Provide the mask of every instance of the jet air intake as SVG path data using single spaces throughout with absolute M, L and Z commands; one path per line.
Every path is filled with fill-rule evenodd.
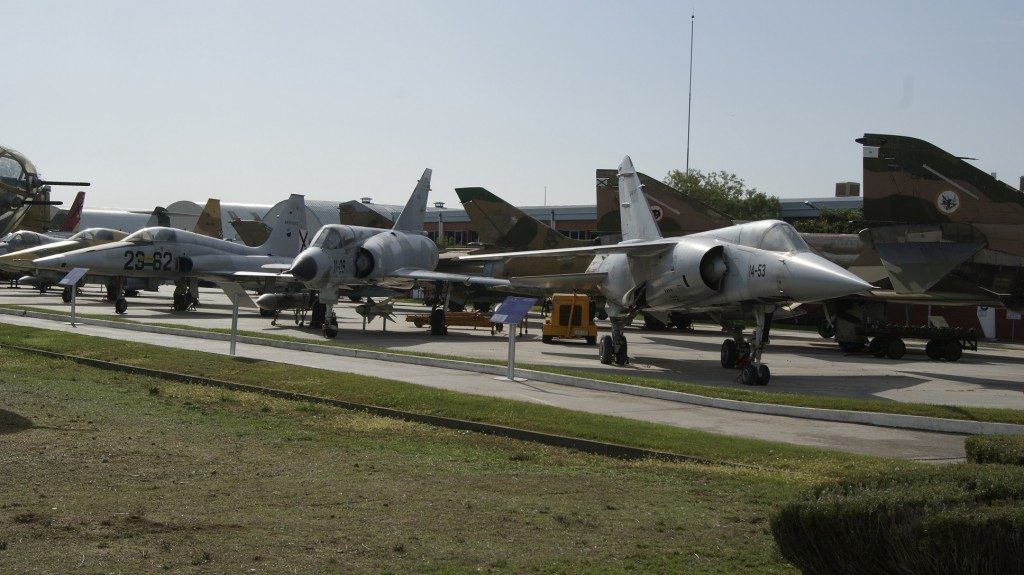
M 675 245 L 671 252 L 650 263 L 661 271 L 649 279 L 646 291 L 647 303 L 650 308 L 687 306 L 695 304 L 719 295 L 723 288 L 728 269 L 725 246 L 704 240 L 693 239 L 682 241 Z
M 708 250 L 701 259 L 699 270 L 700 276 L 705 285 L 712 290 L 717 291 L 721 289 L 722 281 L 728 270 L 724 256 L 725 249 L 723 245 L 717 245 Z
M 438 251 L 435 243 L 425 236 L 390 231 L 369 237 L 357 251 L 354 268 L 354 274 L 358 279 L 376 280 L 387 276 L 396 270 L 403 268 L 426 269 L 432 270 L 436 267 L 438 259 Z

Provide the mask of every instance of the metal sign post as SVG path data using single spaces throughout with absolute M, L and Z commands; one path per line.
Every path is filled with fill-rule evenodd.
M 236 355 L 238 313 L 239 307 L 257 308 L 256 305 L 241 285 L 234 282 L 221 282 L 220 286 L 232 302 L 232 318 L 230 340 L 230 356 Z
M 516 329 L 517 325 L 524 321 L 530 309 L 536 302 L 538 298 L 508 297 L 497 308 L 491 318 L 491 322 L 504 324 L 508 332 L 508 367 L 507 376 L 495 377 L 496 380 L 521 382 L 527 380 L 524 378 L 515 378 L 515 351 Z
M 74 268 L 62 279 L 58 283 L 58 285 L 66 286 L 71 292 L 71 311 L 70 326 L 75 327 L 77 285 L 82 278 L 87 274 L 89 268 Z

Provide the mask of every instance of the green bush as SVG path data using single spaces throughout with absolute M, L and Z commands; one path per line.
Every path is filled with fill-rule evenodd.
M 965 464 L 953 466 L 894 471 L 853 477 L 816 488 L 799 501 L 784 505 L 772 516 L 771 525 L 774 537 L 783 556 L 807 574 L 907 573 L 954 574 L 1024 573 L 1024 469 L 1010 466 Z
M 976 463 L 997 463 L 1024 466 L 1024 435 L 994 435 L 992 436 L 970 436 L 966 441 L 965 447 L 968 461 Z

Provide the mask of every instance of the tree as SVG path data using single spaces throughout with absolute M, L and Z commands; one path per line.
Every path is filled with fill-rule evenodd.
M 723 171 L 705 173 L 698 170 L 682 171 L 674 170 L 669 172 L 664 181 L 668 185 L 725 213 L 735 220 L 749 221 L 778 218 L 780 209 L 778 198 L 759 191 L 755 188 L 748 188 L 743 179 L 734 174 Z
M 790 222 L 800 233 L 818 233 L 851 234 L 858 233 L 864 226 L 856 222 L 863 220 L 863 214 L 862 209 L 831 209 L 822 207 L 818 209 L 819 214 L 817 218 L 807 219 L 795 219 Z

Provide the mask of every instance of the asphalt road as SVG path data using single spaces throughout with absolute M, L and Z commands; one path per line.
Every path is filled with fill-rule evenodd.
M 495 380 L 492 376 L 441 368 L 435 368 L 238 344 L 238 355 L 326 369 L 370 375 L 456 391 L 539 403 L 587 412 L 607 414 L 723 434 L 905 459 L 942 460 L 964 457 L 962 436 L 738 412 L 539 382 L 518 383 Z M 375 331 L 356 332 L 362 321 L 346 314 L 342 320 L 343 337 L 376 343 L 388 340 L 389 346 L 445 353 L 473 349 L 473 353 L 491 353 L 504 358 L 506 340 L 483 330 L 462 332 L 455 330 L 442 342 L 433 341 L 420 330 L 407 328 L 391 329 L 386 336 Z M 218 303 L 216 297 L 205 296 L 201 312 L 169 313 L 169 298 L 164 294 L 134 300 L 129 317 L 158 319 L 162 322 L 226 327 L 231 316 L 225 302 Z M 189 349 L 197 348 L 195 338 L 147 333 L 83 325 L 73 328 L 62 322 L 0 315 L 0 322 Z M 520 358 L 558 353 L 555 357 L 568 356 L 592 369 L 600 364 L 593 360 L 593 348 L 574 344 L 548 346 L 541 343 L 523 340 L 517 347 Z M 67 310 L 57 295 L 39 296 L 28 290 L 0 290 L 0 303 L 18 303 Z M 267 329 L 268 320 L 248 315 L 241 321 L 243 329 Z M 664 374 L 669 370 L 643 362 L 645 354 L 638 349 L 639 365 L 628 369 Z M 228 343 L 203 341 L 203 350 L 227 354 Z M 107 306 L 82 300 L 80 309 L 86 313 L 103 313 Z M 731 378 L 732 374 L 718 367 L 715 374 L 722 379 Z M 701 336 L 671 334 L 684 341 Z M 642 338 L 632 334 L 631 350 Z M 557 351 L 573 349 L 582 350 L 570 354 Z M 280 331 L 296 332 L 293 326 Z M 697 361 L 683 358 L 678 363 Z

